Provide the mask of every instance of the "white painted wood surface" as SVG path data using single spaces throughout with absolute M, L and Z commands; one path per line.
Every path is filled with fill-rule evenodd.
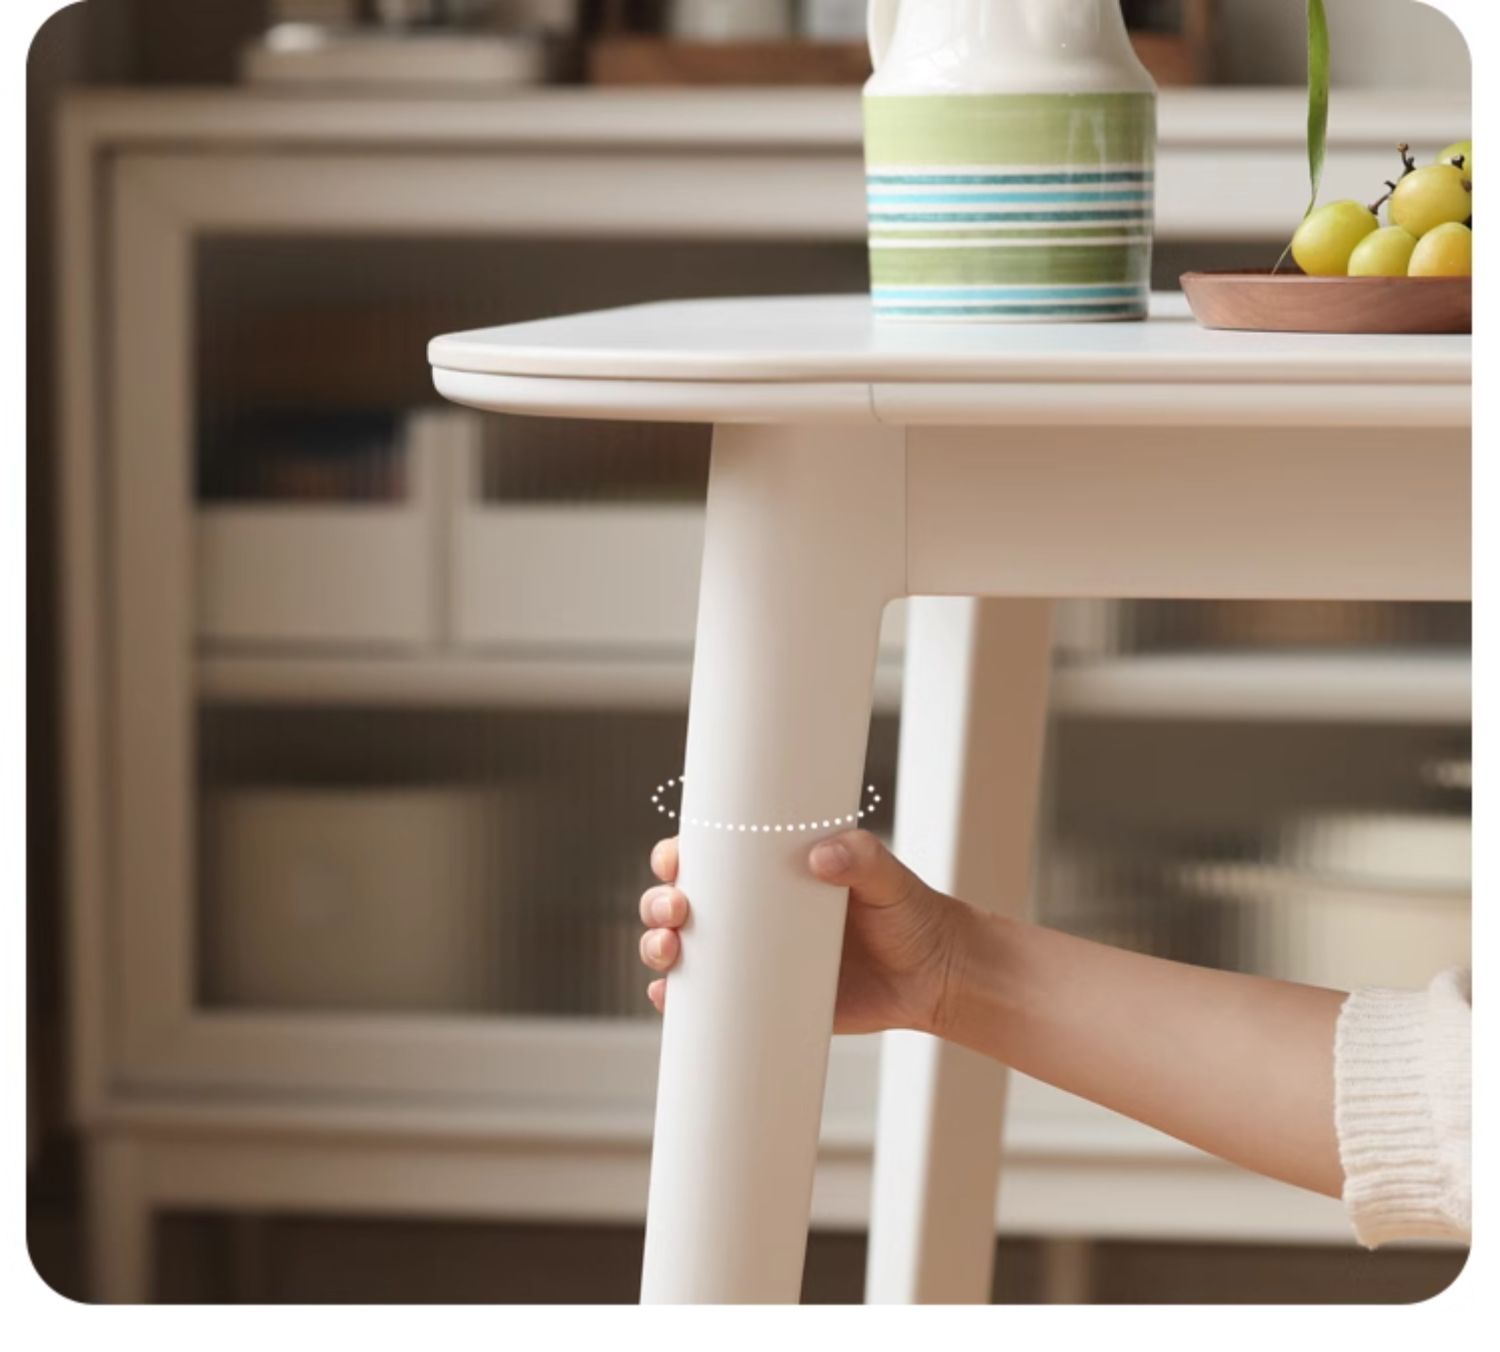
M 1028 910 L 1051 667 L 1051 603 L 1044 601 L 977 601 L 966 598 L 922 598 L 912 602 L 900 748 L 894 849 L 900 858 L 932 887 L 993 913 L 1023 916 Z M 1007 1078 L 1006 1068 L 958 1045 L 903 1029 L 884 1034 L 865 1298 L 868 1303 L 988 1303 L 992 1281 L 994 1218 Z
M 477 406 L 513 411 L 506 382 L 552 386 L 558 412 L 576 416 L 626 403 L 610 389 L 638 382 L 639 416 L 670 417 L 723 397 L 736 418 L 760 405 L 762 428 L 719 427 L 714 463 L 737 466 L 719 481 L 723 539 L 710 519 L 704 543 L 711 561 L 728 552 L 739 523 L 778 504 L 787 522 L 773 532 L 830 614 L 844 613 L 823 580 L 854 555 L 840 519 L 796 518 L 780 495 L 799 483 L 820 504 L 827 474 L 842 472 L 854 492 L 899 460 L 899 595 L 1032 598 L 1117 596 L 1457 600 L 1469 595 L 1468 341 L 1209 334 L 1183 316 L 1180 301 L 1157 302 L 1152 323 L 1133 325 L 879 327 L 861 297 L 669 303 L 438 338 L 430 349 L 442 389 Z M 794 1299 L 801 1279 L 798 1215 L 808 1219 L 805 1092 L 787 1101 L 748 1092 L 785 1061 L 790 1085 L 803 1085 L 827 1011 L 745 1030 L 758 1013 L 825 998 L 827 980 L 804 954 L 771 1001 L 760 986 L 778 967 L 775 948 L 755 944 L 776 852 L 762 839 L 734 858 L 696 846 L 708 862 L 688 878 L 693 832 L 684 834 L 684 890 L 728 900 L 715 918 L 740 936 L 741 964 L 727 964 L 725 939 L 688 934 L 669 1009 L 655 1140 L 644 1299 L 679 1303 Z M 876 1215 L 897 1218 L 872 1241 L 871 1293 L 880 1299 L 978 1299 L 984 1286 L 990 1231 L 960 1199 L 965 1162 L 982 1197 L 993 1193 L 994 1144 L 973 1122 L 1000 1114 L 999 1072 L 895 1037 L 887 1108 L 893 1113 Z M 749 588 L 704 589 L 691 718 L 707 702 L 717 730 L 766 706 L 755 682 L 813 681 L 805 650 L 824 651 L 801 588 L 763 595 L 745 566 Z M 817 719 L 802 722 L 787 704 L 782 722 L 749 719 L 756 736 L 728 778 L 774 796 L 797 782 L 770 769 L 823 744 Z M 680 986 L 696 945 L 713 967 L 721 999 L 688 1042 L 670 1042 Z M 817 422 L 848 417 L 851 391 L 869 394 L 866 424 L 832 433 Z M 1372 387 L 1383 385 L 1394 425 L 1372 430 L 1362 405 Z M 737 661 L 703 660 L 733 614 Z M 929 427 L 923 411 L 957 391 L 958 412 Z M 1012 797 L 1009 819 L 1028 833 L 1035 808 Z M 845 701 L 866 698 L 859 673 L 843 673 Z M 1039 731 L 1038 699 L 1019 699 L 1024 724 Z M 818 435 L 837 437 L 839 458 L 816 454 Z M 738 454 L 756 448 L 766 482 Z M 786 391 L 805 400 L 805 418 L 788 411 Z M 879 512 L 870 525 L 877 540 L 890 528 Z M 1031 667 L 1045 677 L 1044 644 Z
M 1078 430 L 1065 425 L 1067 405 L 1057 406 L 1058 425 L 1045 428 L 912 428 L 908 454 L 908 583 L 911 594 L 1309 600 L 1463 600 L 1470 594 L 1470 438 L 1467 429 L 1270 429 L 1223 426 Z M 1268 387 L 1258 397 L 1275 401 L 1280 391 Z
M 443 395 L 472 407 L 538 415 L 677 421 L 839 423 L 1056 428 L 1297 429 L 1313 437 L 1340 431 L 1410 428 L 1447 445 L 1446 433 L 1467 434 L 1471 411 L 1471 340 L 1465 336 L 1295 335 L 1213 332 L 1197 326 L 1180 295 L 1158 295 L 1148 324 L 964 325 L 880 325 L 864 296 L 793 297 L 658 303 L 443 336 L 429 346 L 435 381 Z
M 804 860 L 811 844 L 860 807 L 881 613 L 904 590 L 904 440 L 899 432 L 721 427 L 715 431 L 681 809 L 679 885 L 693 900 L 664 1020 L 642 1287 L 643 1303 L 786 1303 L 799 1297 L 847 895 L 812 878 Z
M 428 351 L 437 370 L 567 380 L 898 386 L 908 384 L 1159 386 L 1325 387 L 1383 385 L 1468 389 L 1471 340 L 1465 336 L 1341 335 L 1236 333 L 1205 330 L 1193 322 L 1183 296 L 1153 296 L 1152 322 L 1024 324 L 880 324 L 864 295 L 672 301 L 545 319 L 435 338 Z M 1078 412 L 1071 406 L 1057 410 L 1055 421 L 1070 423 Z M 587 414 L 591 386 L 584 386 L 577 406 Z
M 1157 297 L 1149 324 L 881 326 L 863 296 L 681 302 L 606 311 L 439 338 L 430 345 L 440 390 L 476 406 L 517 412 L 511 380 L 523 382 L 526 411 L 643 418 L 702 417 L 721 399 L 733 418 L 796 425 L 850 420 L 867 400 L 863 422 L 907 425 L 907 590 L 914 595 L 1440 600 L 1469 595 L 1470 341 L 1463 337 L 1224 334 L 1204 330 L 1187 317 L 1180 297 Z

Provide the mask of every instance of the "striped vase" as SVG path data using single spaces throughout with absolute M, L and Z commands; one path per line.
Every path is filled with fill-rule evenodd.
M 877 318 L 895 321 L 1026 322 L 1145 319 L 1148 309 L 1154 191 L 1155 99 L 1151 92 L 866 96 L 864 106 L 872 297 Z

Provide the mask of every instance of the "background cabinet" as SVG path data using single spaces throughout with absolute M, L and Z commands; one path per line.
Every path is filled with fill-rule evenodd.
M 657 1037 L 635 961 L 635 899 L 657 826 L 648 790 L 680 767 L 708 443 L 703 430 L 497 420 L 436 406 L 424 358 L 434 332 L 667 296 L 856 290 L 865 284 L 857 105 L 844 93 L 556 95 L 457 105 L 195 95 L 80 98 L 67 109 L 62 186 L 70 786 L 73 1102 L 91 1152 L 100 1294 L 123 1299 L 144 1292 L 150 1211 L 198 1207 L 638 1221 L 643 1206 Z M 1467 611 L 1459 608 L 1109 606 L 1065 607 L 1056 686 L 1048 835 L 1037 905 L 1052 924 L 1195 960 L 1358 982 L 1375 970 L 1331 965 L 1321 933 L 1357 927 L 1379 961 L 1462 959 L 1466 910 Z M 1343 1240 L 1340 1208 L 1240 1174 L 1088 1105 L 1024 1082 L 1013 1096 L 1003 1227 L 1020 1234 Z M 1296 95 L 1183 92 L 1162 99 L 1161 276 L 1216 257 L 1272 256 L 1300 207 L 1301 116 Z M 862 1225 L 874 1094 L 874 1042 L 851 1038 L 834 1051 L 815 1212 L 823 1226 Z M 1345 97 L 1334 129 L 1329 190 L 1381 176 L 1396 138 L 1450 140 L 1462 107 Z M 868 773 L 893 783 L 902 616 L 891 609 Z M 1397 877 L 1377 862 L 1403 840 L 1435 862 L 1423 877 Z M 1415 954 L 1410 933 L 1444 936 Z

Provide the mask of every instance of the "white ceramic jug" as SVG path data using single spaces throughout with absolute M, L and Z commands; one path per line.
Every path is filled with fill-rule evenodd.
M 1134 53 L 1117 0 L 872 0 L 869 11 L 870 45 L 875 68 L 864 95 L 873 302 L 884 319 L 1015 321 L 1144 318 L 1148 302 L 1155 159 L 1155 84 Z

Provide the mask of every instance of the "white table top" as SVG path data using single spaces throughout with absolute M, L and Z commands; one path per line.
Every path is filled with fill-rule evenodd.
M 863 295 L 666 302 L 543 320 L 439 337 L 429 347 L 440 390 L 463 403 L 512 411 L 608 417 L 694 417 L 711 421 L 864 416 L 897 421 L 1018 421 L 1044 414 L 1047 422 L 1060 421 L 1058 399 L 1082 407 L 1077 422 L 1121 418 L 1148 406 L 1157 422 L 1185 399 L 1190 406 L 1179 420 L 1201 421 L 1209 400 L 1228 418 L 1341 424 L 1433 419 L 1448 425 L 1467 418 L 1472 343 L 1464 336 L 1348 336 L 1212 332 L 1198 326 L 1177 294 L 1154 297 L 1151 322 L 1016 325 L 876 323 Z

